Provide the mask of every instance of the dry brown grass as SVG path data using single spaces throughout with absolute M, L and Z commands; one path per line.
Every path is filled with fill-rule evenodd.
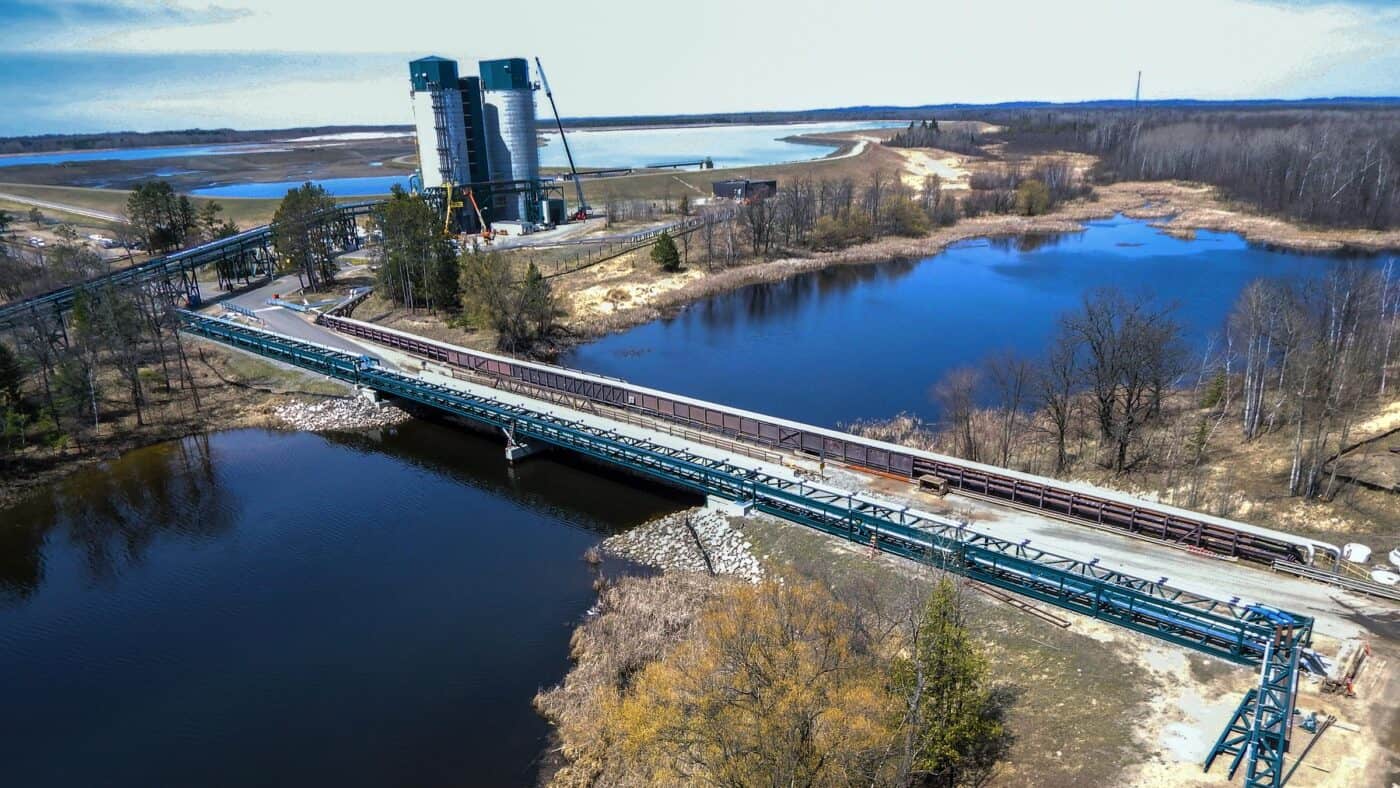
M 535 698 L 535 708 L 555 725 L 562 762 L 557 770 L 540 781 L 559 786 L 615 785 L 621 765 L 614 744 L 598 737 L 596 723 L 607 704 L 615 703 L 633 676 L 684 639 L 702 606 L 729 582 L 696 573 L 669 573 L 651 577 L 624 577 L 601 591 L 596 614 L 575 630 L 570 645 L 575 664 L 561 685 L 541 692 Z
M 1197 407 L 1190 391 L 1180 391 L 1169 398 L 1163 419 L 1144 430 L 1141 443 L 1149 457 L 1132 471 L 1118 475 L 1097 462 L 1098 445 L 1087 422 L 1093 406 L 1084 402 L 1069 448 L 1071 464 L 1061 477 L 1126 492 L 1143 498 L 1291 532 L 1340 542 L 1358 538 L 1388 550 L 1400 537 L 1400 495 L 1348 485 L 1330 500 L 1306 500 L 1287 494 L 1292 445 L 1288 428 L 1245 442 L 1237 414 L 1229 414 L 1210 435 L 1198 479 L 1193 479 L 1187 445 L 1200 420 L 1213 415 Z M 940 453 L 956 454 L 955 441 L 936 426 L 904 413 L 890 418 L 853 424 L 850 431 L 873 438 Z M 1049 424 L 1022 424 L 1015 439 L 1010 467 L 1043 475 L 1053 474 L 1054 451 Z M 1400 397 L 1367 407 L 1353 432 L 1353 442 L 1400 426 Z M 999 419 L 992 411 L 974 414 L 974 431 L 983 447 L 993 446 Z M 986 461 L 1000 465 L 1000 457 L 983 457 Z

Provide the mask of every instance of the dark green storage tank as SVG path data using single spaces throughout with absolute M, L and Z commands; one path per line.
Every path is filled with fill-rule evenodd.
M 479 67 L 483 88 L 488 91 L 523 89 L 529 87 L 528 62 L 522 58 L 509 58 L 499 60 L 481 61 Z
M 458 71 L 456 61 L 436 56 L 430 56 L 409 62 L 413 91 L 420 91 L 428 90 L 430 85 L 434 85 L 440 88 L 454 88 L 458 82 Z

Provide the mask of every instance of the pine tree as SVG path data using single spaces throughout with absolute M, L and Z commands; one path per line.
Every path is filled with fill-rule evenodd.
M 334 280 L 335 266 L 331 239 L 326 233 L 318 231 L 318 214 L 335 209 L 335 200 L 320 186 L 307 181 L 301 187 L 288 191 L 275 214 L 272 225 L 272 244 L 279 256 L 296 269 L 304 287 L 317 291 Z
M 18 357 L 6 344 L 0 342 L 0 399 L 7 399 L 13 403 L 19 403 L 22 371 Z
M 558 330 L 558 320 L 564 313 L 560 307 L 550 285 L 532 261 L 528 267 L 526 276 L 520 287 L 520 308 L 522 320 L 526 334 L 522 339 L 530 345 L 550 339 Z
M 676 244 L 667 231 L 663 231 L 656 241 L 650 253 L 651 260 L 664 272 L 675 272 L 680 270 L 681 259 Z
M 892 684 L 902 702 L 900 726 L 904 733 L 902 771 L 912 783 L 947 787 L 982 784 L 1013 742 L 1004 720 L 1012 698 L 1008 691 L 990 685 L 988 661 L 966 627 L 965 614 L 955 583 L 945 576 L 935 584 L 913 636 L 910 656 L 897 658 L 892 667 Z

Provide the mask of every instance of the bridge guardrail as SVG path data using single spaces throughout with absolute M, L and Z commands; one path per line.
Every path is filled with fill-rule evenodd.
M 1213 599 L 1087 562 L 966 529 L 962 524 L 890 505 L 862 495 L 721 460 L 616 432 L 605 424 L 593 424 L 445 386 L 400 373 L 364 366 L 351 354 L 224 320 L 182 311 L 182 330 L 490 425 L 511 429 L 525 438 L 566 448 L 703 493 L 751 503 L 761 510 L 857 543 L 916 560 L 930 561 L 974 579 L 1243 664 L 1260 664 L 1265 645 L 1278 636 L 1277 616 L 1288 621 L 1288 641 L 1304 648 L 1311 642 L 1312 619 L 1281 611 Z
M 1347 577 L 1328 571 L 1293 563 L 1275 561 L 1272 565 L 1273 571 L 1280 571 L 1315 580 L 1369 596 L 1400 602 L 1400 588 L 1385 585 L 1371 581 Z

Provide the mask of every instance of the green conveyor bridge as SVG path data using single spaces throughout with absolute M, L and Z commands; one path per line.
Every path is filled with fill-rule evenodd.
M 1272 608 L 1215 600 L 1082 561 L 966 530 L 958 523 L 927 517 L 849 493 L 624 433 L 601 420 L 574 419 L 380 368 L 377 361 L 225 320 L 182 310 L 182 331 L 505 431 L 516 439 L 558 447 L 705 495 L 748 504 L 757 510 L 889 553 L 930 564 L 1000 588 L 1235 662 L 1261 667 L 1260 688 L 1249 693 L 1206 761 L 1206 769 L 1221 753 L 1232 756 L 1230 775 L 1245 764 L 1247 786 L 1279 786 L 1289 733 L 1300 656 L 1311 644 L 1313 619 Z

